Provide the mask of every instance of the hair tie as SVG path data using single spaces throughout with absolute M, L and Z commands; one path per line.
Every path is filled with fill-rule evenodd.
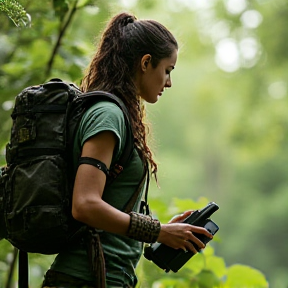
M 133 22 L 137 19 L 133 16 L 129 16 L 124 19 L 124 24 L 123 22 L 124 26 L 126 26 L 131 23 L 135 23 Z

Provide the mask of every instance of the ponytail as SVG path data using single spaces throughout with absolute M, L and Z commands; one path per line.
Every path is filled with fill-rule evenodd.
M 120 48 L 121 50 L 121 46 L 125 37 L 125 33 L 124 30 L 126 26 L 130 24 L 135 22 L 137 20 L 136 17 L 127 13 L 122 13 L 113 17 L 106 28 L 106 29 L 102 36 L 102 41 L 104 40 L 111 45 L 112 43 L 115 45 L 116 51 L 120 51 L 118 49 Z M 100 41 L 100 45 L 101 47 L 101 43 Z
M 119 27 L 124 27 L 131 23 L 133 23 L 138 19 L 135 16 L 127 13 L 123 13 L 116 15 L 113 19 L 112 17 L 112 22 L 118 23 L 117 22 L 120 24 Z

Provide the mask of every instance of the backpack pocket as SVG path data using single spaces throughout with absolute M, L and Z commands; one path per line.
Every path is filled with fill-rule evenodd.
M 7 219 L 8 240 L 16 247 L 25 251 L 38 253 L 49 254 L 57 253 L 67 245 L 67 241 L 69 237 L 68 228 L 69 223 L 72 219 L 71 210 L 70 206 L 72 194 L 69 183 L 67 166 L 63 158 L 59 155 L 53 155 L 51 156 L 42 156 L 16 166 L 11 171 L 9 187 L 10 193 L 6 211 Z
M 52 206 L 46 206 L 30 206 L 26 208 L 23 214 L 23 221 L 24 229 L 22 234 L 18 236 L 19 245 L 24 246 L 32 252 L 37 252 L 41 251 L 41 253 L 46 254 L 54 254 L 57 249 L 53 251 L 58 245 L 64 241 L 68 241 L 68 219 L 63 206 L 58 205 Z M 43 243 L 47 243 L 44 246 Z

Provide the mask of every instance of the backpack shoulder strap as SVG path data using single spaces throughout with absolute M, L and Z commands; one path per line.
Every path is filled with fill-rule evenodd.
M 91 101 L 90 105 L 86 105 L 89 107 L 94 104 L 100 101 L 109 101 L 115 103 L 122 111 L 124 115 L 127 132 L 127 136 L 125 145 L 121 155 L 114 167 L 110 168 L 109 173 L 111 179 L 107 179 L 109 185 L 119 174 L 120 174 L 130 158 L 134 147 L 134 138 L 130 122 L 130 118 L 128 110 L 124 103 L 115 95 L 104 91 L 91 91 L 78 96 L 78 98 L 85 102 L 87 101 Z M 144 185 L 146 184 L 145 191 L 145 200 L 141 204 L 141 210 L 147 214 L 149 214 L 149 210 L 147 202 L 149 185 L 149 174 L 148 163 L 145 163 L 144 168 L 144 172 L 140 181 L 139 182 L 135 192 L 124 206 L 122 210 L 127 213 L 131 212 L 142 190 Z
M 109 176 L 108 183 L 111 184 L 118 176 L 123 170 L 129 161 L 133 151 L 134 147 L 134 138 L 131 125 L 129 113 L 127 108 L 123 102 L 116 96 L 110 93 L 103 91 L 90 91 L 92 92 L 87 92 L 80 95 L 75 99 L 76 106 L 82 106 L 85 110 L 98 102 L 103 101 L 109 101 L 116 104 L 122 111 L 124 116 L 126 129 L 127 129 L 126 144 L 125 142 L 124 148 L 120 157 L 114 167 L 111 167 L 109 171 Z

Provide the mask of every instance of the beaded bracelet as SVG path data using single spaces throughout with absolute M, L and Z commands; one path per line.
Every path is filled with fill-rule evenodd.
M 127 234 L 128 237 L 133 239 L 136 240 L 147 243 L 152 243 L 156 242 L 159 235 L 161 229 L 161 225 L 159 220 L 151 218 L 150 216 L 134 212 L 129 212 L 130 218 L 130 225 Z

